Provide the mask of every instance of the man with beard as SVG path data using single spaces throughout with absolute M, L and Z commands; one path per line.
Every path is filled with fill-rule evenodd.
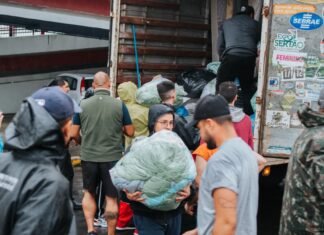
M 231 234 L 242 235 L 253 235 L 257 234 L 257 225 L 256 220 L 258 204 L 258 169 L 257 160 L 254 153 L 251 149 L 242 139 L 237 136 L 235 129 L 233 125 L 228 105 L 225 99 L 221 96 L 208 95 L 200 100 L 197 105 L 194 117 L 200 130 L 201 137 L 207 144 L 208 148 L 214 148 L 218 145 L 218 150 L 208 161 L 207 167 L 202 176 L 199 190 L 198 213 L 198 229 L 186 233 L 186 235 L 193 234 L 218 234 L 227 235 Z

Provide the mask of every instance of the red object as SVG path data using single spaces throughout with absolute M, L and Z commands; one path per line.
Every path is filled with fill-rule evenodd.
M 253 143 L 252 126 L 249 116 L 245 115 L 245 117 L 239 122 L 233 122 L 235 130 L 236 130 L 238 136 L 242 138 L 251 148 L 253 150 L 254 148 Z
M 91 0 L 93 1 L 85 0 L 32 0 L 4 0 L 1 2 L 5 2 L 24 5 L 31 5 L 36 7 L 39 8 L 58 9 L 67 11 L 80 12 L 97 15 L 108 16 L 109 16 L 110 6 L 110 1 L 108 0 Z
M 82 97 L 82 95 L 85 90 L 85 79 L 83 76 L 81 81 L 80 88 L 80 94 Z
M 117 222 L 117 227 L 120 228 L 124 228 L 130 226 L 132 224 L 133 212 L 129 204 L 125 202 L 121 201 L 120 200 L 119 212 L 119 216 Z
M 0 76 L 12 76 L 22 74 L 31 74 L 48 72 L 70 70 L 74 69 L 87 68 L 105 67 L 107 63 L 108 53 L 107 48 L 96 48 L 92 49 L 88 49 L 68 51 L 63 51 L 46 53 L 42 53 L 26 54 L 18 55 L 0 56 Z

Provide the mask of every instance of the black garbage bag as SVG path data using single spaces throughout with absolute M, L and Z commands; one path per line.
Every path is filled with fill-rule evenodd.
M 176 79 L 176 83 L 183 86 L 185 91 L 187 92 L 189 97 L 192 98 L 199 98 L 203 90 L 207 83 L 216 77 L 217 76 L 213 73 L 209 71 L 202 69 L 195 69 L 193 70 L 185 71 L 177 75 Z
M 200 141 L 200 137 L 199 130 L 189 123 L 187 123 L 185 119 L 181 117 L 176 114 L 175 117 L 175 126 L 173 131 L 178 134 L 178 135 L 182 140 L 188 148 L 190 150 L 195 150 L 199 145 Z

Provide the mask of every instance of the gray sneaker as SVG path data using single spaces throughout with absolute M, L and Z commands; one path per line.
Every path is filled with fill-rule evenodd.
M 105 219 L 101 217 L 97 218 L 99 219 L 94 219 L 94 226 L 99 227 L 107 228 L 107 223 Z

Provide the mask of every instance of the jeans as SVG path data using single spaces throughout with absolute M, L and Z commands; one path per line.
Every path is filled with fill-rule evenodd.
M 162 219 L 155 219 L 148 217 L 134 214 L 134 221 L 136 228 L 138 231 L 139 235 L 180 235 L 181 229 L 181 213 L 179 213 L 179 214 L 173 217 Z

